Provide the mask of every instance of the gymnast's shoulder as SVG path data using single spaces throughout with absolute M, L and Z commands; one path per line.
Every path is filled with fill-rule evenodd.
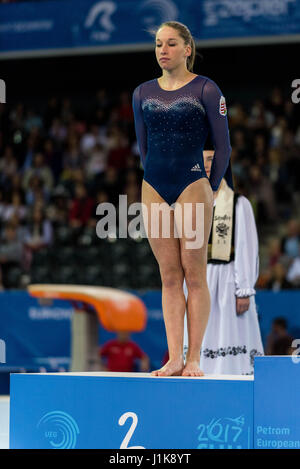
M 134 88 L 133 94 L 141 93 L 140 92 L 144 90 L 142 89 L 147 89 L 152 87 L 155 86 L 156 82 L 157 82 L 157 78 L 140 83 L 135 89 Z

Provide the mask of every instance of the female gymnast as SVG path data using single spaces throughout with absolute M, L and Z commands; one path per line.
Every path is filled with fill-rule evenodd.
M 243 195 L 233 190 L 232 180 L 225 175 L 217 192 L 214 192 L 214 204 L 212 228 L 208 244 L 208 256 L 207 279 L 211 300 L 211 309 L 208 322 L 202 342 L 200 366 L 204 373 L 215 374 L 254 374 L 254 356 L 264 355 L 255 300 L 255 285 L 259 272 L 258 239 L 255 220 L 250 201 Z M 206 174 L 210 176 L 211 166 L 214 156 L 214 151 L 205 142 L 207 149 L 203 153 Z M 187 326 L 185 320 L 184 335 L 184 350 L 188 350 L 188 341 Z M 185 282 L 183 291 L 187 294 Z
M 211 79 L 192 73 L 195 56 L 195 44 L 190 32 L 186 26 L 178 22 L 164 22 L 157 31 L 155 38 L 155 49 L 157 61 L 162 70 L 162 77 L 141 83 L 133 92 L 133 105 L 136 135 L 144 173 L 142 188 L 142 202 L 147 210 L 148 216 L 145 225 L 150 245 L 159 265 L 162 284 L 162 306 L 168 344 L 169 360 L 161 369 L 152 372 L 152 376 L 202 376 L 203 373 L 199 367 L 201 345 L 210 310 L 210 296 L 206 278 L 208 237 L 211 229 L 213 204 L 213 192 L 217 190 L 228 166 L 231 150 L 229 137 L 225 99 L 217 85 Z M 152 236 L 151 227 L 158 221 L 152 216 L 151 205 L 166 203 L 170 206 L 175 203 L 182 207 L 184 220 L 184 204 L 189 203 L 192 207 L 192 228 L 196 227 L 196 203 L 204 204 L 203 246 L 192 250 L 187 243 L 190 239 L 181 225 L 182 221 L 170 207 L 170 237 L 162 237 L 162 223 L 159 218 L 159 237 Z M 211 132 L 215 150 L 215 156 L 209 180 L 205 171 L 202 152 L 209 131 Z M 185 308 L 187 310 L 187 317 L 189 344 L 185 363 L 183 357 L 183 337 Z M 184 278 L 189 292 L 186 304 L 183 288 Z M 180 233 L 180 237 L 175 236 L 175 230 Z

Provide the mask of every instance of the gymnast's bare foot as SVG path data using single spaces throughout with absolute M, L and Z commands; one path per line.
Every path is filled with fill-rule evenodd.
M 197 361 L 188 361 L 188 359 L 182 373 L 182 376 L 204 376 L 204 372 L 199 368 L 199 362 Z
M 178 358 L 178 359 L 169 360 L 161 369 L 150 372 L 152 376 L 181 376 L 184 368 L 184 363 L 182 358 Z

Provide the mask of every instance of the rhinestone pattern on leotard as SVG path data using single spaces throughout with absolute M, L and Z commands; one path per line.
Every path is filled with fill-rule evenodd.
M 205 110 L 198 98 L 190 95 L 184 95 L 168 100 L 158 96 L 149 97 L 144 100 L 142 106 L 144 114 L 144 119 L 147 126 L 148 136 L 149 153 L 151 153 L 151 146 L 156 147 L 155 150 L 172 153 L 181 149 L 188 143 L 191 148 L 199 147 L 203 142 L 203 137 Z

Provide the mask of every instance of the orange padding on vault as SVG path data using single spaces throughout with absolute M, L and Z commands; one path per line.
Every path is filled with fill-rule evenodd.
M 28 286 L 29 295 L 40 298 L 49 298 L 83 302 L 93 306 L 97 313 L 100 322 L 104 328 L 110 331 L 132 331 L 137 332 L 145 329 L 146 323 L 146 308 L 141 299 L 134 295 L 117 289 L 105 287 L 95 287 L 83 285 L 75 285 L 36 284 Z

